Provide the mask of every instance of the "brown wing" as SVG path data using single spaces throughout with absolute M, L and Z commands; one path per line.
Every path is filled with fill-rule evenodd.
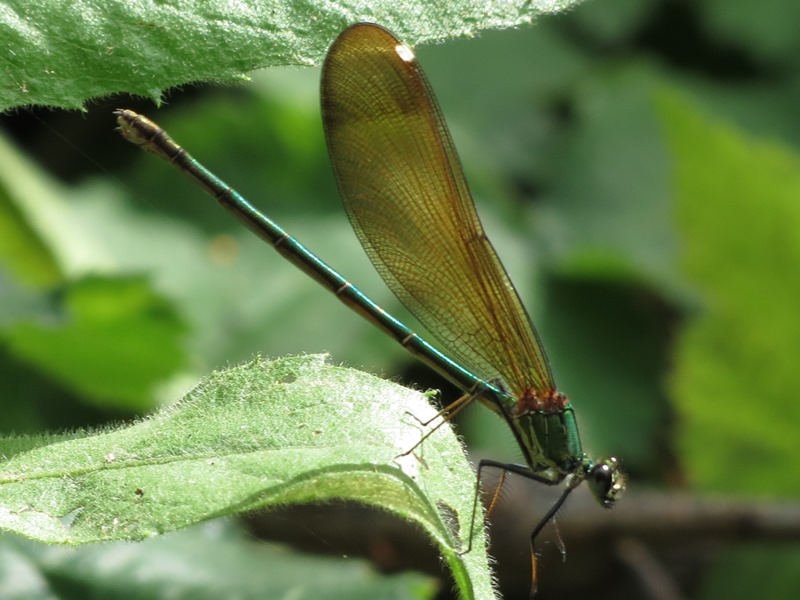
M 393 292 L 438 340 L 445 352 L 483 379 L 499 378 L 518 398 L 529 388 L 544 391 L 554 389 L 550 367 L 533 325 L 480 223 L 455 150 L 435 98 L 411 50 L 381 26 L 360 23 L 345 30 L 333 44 L 324 63 L 322 78 L 322 109 L 327 142 L 339 189 L 353 226 L 370 259 Z

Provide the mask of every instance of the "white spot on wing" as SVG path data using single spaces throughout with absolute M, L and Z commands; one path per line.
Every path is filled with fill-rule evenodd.
M 399 44 L 395 46 L 395 50 L 400 59 L 406 62 L 411 62 L 415 60 L 415 56 L 413 52 L 407 45 L 403 44 Z

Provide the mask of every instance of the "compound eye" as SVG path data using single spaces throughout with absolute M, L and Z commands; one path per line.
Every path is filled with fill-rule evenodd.
M 610 508 L 613 504 L 621 495 L 624 490 L 624 486 L 616 459 L 613 458 L 600 462 L 593 466 L 587 476 L 588 483 L 594 495 L 603 506 Z

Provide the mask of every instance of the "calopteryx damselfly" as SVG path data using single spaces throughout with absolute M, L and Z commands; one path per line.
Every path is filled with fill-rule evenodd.
M 157 125 L 128 109 L 115 112 L 123 137 L 166 160 L 189 175 L 256 234 L 345 303 L 466 393 L 442 413 L 447 419 L 478 398 L 510 426 L 526 461 L 523 466 L 482 459 L 477 473 L 490 466 L 553 486 L 566 480 L 566 489 L 530 535 L 534 583 L 535 577 L 534 541 L 541 528 L 555 515 L 571 491 L 586 479 L 599 503 L 609 508 L 625 489 L 615 458 L 594 461 L 583 452 L 573 407 L 555 385 L 549 363 L 538 334 L 481 225 L 457 155 L 434 95 L 411 49 L 380 26 L 361 22 L 348 28 L 334 41 L 323 64 L 321 90 L 323 122 L 329 151 L 338 186 L 352 224 L 371 261 L 393 292 L 443 346 L 445 355 L 385 311 L 190 156 Z

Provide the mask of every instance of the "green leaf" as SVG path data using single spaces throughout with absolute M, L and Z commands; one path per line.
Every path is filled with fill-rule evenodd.
M 61 265 L 47 238 L 42 232 L 42 223 L 37 217 L 42 215 L 35 208 L 58 201 L 57 187 L 41 170 L 36 168 L 4 137 L 0 135 L 0 266 L 28 285 L 49 285 L 60 281 L 62 276 Z
M 32 448 L 15 438 L 0 440 L 0 454 L 7 457 L 0 475 L 0 527 L 44 542 L 77 544 L 96 541 L 144 539 L 212 518 L 278 505 L 346 499 L 380 507 L 419 524 L 438 546 L 464 598 L 492 598 L 491 580 L 486 561 L 482 528 L 477 526 L 470 553 L 460 556 L 469 532 L 475 475 L 450 427 L 441 426 L 416 448 L 425 431 L 418 421 L 431 419 L 435 412 L 422 395 L 354 370 L 325 366 L 323 357 L 309 356 L 266 362 L 258 361 L 211 375 L 177 405 L 131 426 Z
M 690 318 L 678 339 L 671 393 L 682 415 L 681 451 L 691 477 L 700 489 L 745 492 L 765 495 L 798 494 L 800 486 L 796 478 L 785 476 L 794 469 L 800 406 L 796 400 L 800 382 L 797 358 L 800 354 L 800 320 L 798 316 L 800 244 L 800 158 L 791 150 L 775 143 L 749 139 L 728 125 L 712 121 L 687 101 L 665 92 L 658 101 L 675 162 L 676 219 L 683 242 L 683 267 L 700 295 L 698 310 Z
M 75 203 L 70 201 L 69 190 L 51 177 L 44 169 L 34 163 L 4 137 L 0 135 L 0 266 L 30 287 L 41 289 L 61 284 L 67 278 L 89 272 L 108 271 L 114 266 L 108 261 L 104 246 L 97 243 L 97 235 L 87 224 L 87 220 L 75 210 Z
M 139 277 L 113 278 L 95 276 L 71 282 L 64 292 L 62 314 L 43 319 L 24 319 L 7 326 L 2 335 L 11 352 L 92 399 L 135 410 L 141 410 L 152 406 L 153 389 L 185 362 L 181 342 L 186 327 L 169 302 L 154 292 L 145 280 Z
M 36 104 L 79 109 L 87 99 L 122 91 L 159 100 L 164 89 L 190 82 L 213 80 L 242 80 L 249 71 L 275 65 L 317 65 L 337 33 L 348 24 L 364 19 L 385 24 L 409 44 L 474 34 L 484 29 L 511 27 L 530 22 L 539 14 L 560 11 L 574 4 L 576 0 L 542 0 L 499 3 L 487 0 L 463 0 L 434 7 L 426 0 L 370 3 L 368 9 L 363 2 L 338 2 L 289 3 L 282 1 L 248 3 L 198 0 L 176 4 L 147 0 L 110 0 L 90 6 L 50 0 L 36 2 L 13 0 L 0 13 L 0 47 L 5 49 L 4 85 L 0 93 L 0 111 L 16 106 Z
M 40 382 L 56 382 L 72 392 L 79 392 L 95 406 L 109 404 L 135 412 L 152 408 L 155 388 L 186 363 L 184 356 L 185 319 L 141 276 L 100 276 L 96 273 L 119 273 L 122 262 L 110 252 L 109 231 L 113 222 L 117 241 L 127 239 L 126 226 L 131 224 L 131 215 L 114 213 L 115 222 L 108 215 L 118 204 L 109 193 L 93 192 L 88 185 L 72 194 L 0 137 L 0 318 L 0 337 L 6 346 L 3 352 L 14 356 L 14 383 L 22 383 L 22 364 L 38 377 L 33 389 L 23 384 L 17 388 L 9 382 L 5 390 L 18 406 L 35 406 L 34 387 L 49 396 L 47 404 L 57 403 L 55 390 L 44 391 Z M 160 247 L 153 229 L 146 233 L 150 248 Z M 142 273 L 141 264 L 127 272 Z M 24 403 L 14 395 L 23 390 Z M 13 419 L 4 424 L 11 429 Z
M 0 537 L 0 596 L 7 600 L 26 600 L 56 597 L 42 595 L 42 589 L 54 588 L 60 598 L 105 598 L 148 599 L 164 597 L 166 588 L 173 600 L 235 598 L 243 600 L 271 598 L 378 599 L 407 600 L 435 598 L 437 587 L 435 578 L 414 573 L 405 573 L 391 576 L 379 574 L 363 560 L 305 556 L 272 544 L 258 543 L 222 519 L 135 544 L 120 542 L 87 545 L 77 548 L 55 547 L 6 534 Z

